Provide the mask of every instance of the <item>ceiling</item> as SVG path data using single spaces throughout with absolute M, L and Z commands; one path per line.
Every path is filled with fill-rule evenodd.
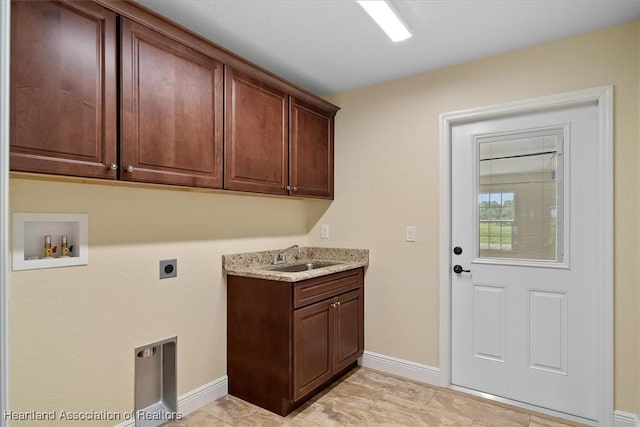
M 354 0 L 134 0 L 144 6 L 200 34 L 210 40 L 279 75 L 300 86 L 320 95 L 344 91 L 509 51 L 640 19 L 640 0 L 391 0 L 392 4 L 413 32 L 414 37 L 399 43 L 393 43 Z

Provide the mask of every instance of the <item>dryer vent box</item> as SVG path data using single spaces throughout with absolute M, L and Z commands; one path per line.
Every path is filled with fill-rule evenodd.
M 161 425 L 175 419 L 177 412 L 177 394 L 176 357 L 177 337 L 167 339 L 136 348 L 134 353 L 135 361 L 135 427 L 153 427 Z

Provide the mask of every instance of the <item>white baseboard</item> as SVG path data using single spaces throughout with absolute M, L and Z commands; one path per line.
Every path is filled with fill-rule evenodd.
M 228 394 L 228 378 L 226 375 L 183 395 L 178 398 L 178 411 L 184 416 Z
M 186 417 L 187 415 L 212 402 L 228 394 L 228 378 L 226 375 L 209 383 L 197 388 L 178 397 L 178 411 L 182 417 Z M 135 427 L 135 420 L 129 420 L 114 426 L 117 427 Z
M 624 411 L 614 411 L 614 427 L 640 427 L 640 421 L 637 415 L 632 413 L 622 412 Z
M 372 352 L 365 351 L 359 362 L 361 366 L 408 379 L 436 386 L 440 386 L 440 370 L 437 368 L 384 355 Z

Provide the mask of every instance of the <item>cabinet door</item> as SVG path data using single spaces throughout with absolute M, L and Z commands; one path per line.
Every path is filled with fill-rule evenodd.
M 335 372 L 339 372 L 355 361 L 361 356 L 364 349 L 364 307 L 362 293 L 362 288 L 349 292 L 338 297 L 333 312 L 334 316 L 335 344 L 334 360 Z
M 115 14 L 91 2 L 43 1 L 11 1 L 11 20 L 10 145 L 10 166 L 11 170 L 116 179 L 116 171 L 109 167 L 116 162 L 116 20 Z
M 287 95 L 282 91 L 267 85 L 255 78 L 226 67 L 225 96 L 225 189 L 276 194 L 287 194 L 288 176 L 288 124 Z
M 291 161 L 290 171 L 291 177 L 291 193 L 295 195 L 316 197 L 333 199 L 334 142 L 333 135 L 334 113 L 327 112 L 303 103 L 291 97 L 290 106 L 290 119 L 291 123 L 290 134 L 291 143 L 290 147 Z
M 333 309 L 331 300 L 326 300 L 294 311 L 293 319 L 294 329 L 293 360 L 294 384 L 293 400 L 298 400 L 333 376 L 333 320 L 332 313 Z
M 223 89 L 223 67 L 221 63 L 177 41 L 122 17 L 121 26 L 122 83 L 121 104 L 121 179 L 128 180 L 216 188 L 222 188 Z

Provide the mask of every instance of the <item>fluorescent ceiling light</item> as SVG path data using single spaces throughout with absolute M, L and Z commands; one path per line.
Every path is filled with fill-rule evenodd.
M 398 42 L 410 38 L 412 35 L 400 19 L 385 0 L 358 0 L 357 1 L 364 9 L 386 33 L 390 37 L 393 42 Z

